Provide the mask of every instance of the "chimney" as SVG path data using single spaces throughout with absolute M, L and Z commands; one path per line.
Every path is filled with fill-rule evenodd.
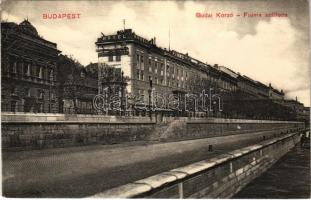
M 298 99 L 296 95 L 296 102 L 298 102 Z
M 156 37 L 154 37 L 153 44 L 156 45 Z
M 271 82 L 270 84 L 269 82 L 269 87 L 272 88 Z

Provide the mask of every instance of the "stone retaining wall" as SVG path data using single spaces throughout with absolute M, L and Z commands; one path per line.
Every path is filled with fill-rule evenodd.
M 6 151 L 23 150 L 63 147 L 84 145 L 97 144 L 110 144 L 126 142 L 147 140 L 155 126 L 155 123 L 15 123 L 2 123 L 2 149 Z
M 52 114 L 14 114 L 2 113 L 2 149 L 6 151 L 25 150 L 74 146 L 94 144 L 109 144 L 138 141 L 148 141 L 153 140 L 172 141 L 213 137 L 262 131 L 267 131 L 267 135 L 271 135 L 269 132 L 276 130 L 276 134 L 288 132 L 290 130 L 302 128 L 303 124 L 298 122 L 276 121 L 247 120 L 223 119 L 179 118 L 174 118 L 166 123 L 157 123 L 148 117 L 132 117 L 89 115 L 74 115 Z
M 209 120 L 204 121 L 202 120 L 198 121 L 194 120 L 185 121 L 181 120 L 178 120 L 171 122 L 167 130 L 162 132 L 159 137 L 163 141 L 170 141 L 190 139 L 197 139 L 202 138 L 223 136 L 240 134 L 249 133 L 275 131 L 275 134 L 286 133 L 292 130 L 300 129 L 303 130 L 305 124 L 297 122 L 285 122 L 277 121 L 274 123 L 271 121 L 245 120 L 245 122 L 238 120 L 231 120 L 223 119 L 223 121 L 217 120 L 213 121 Z

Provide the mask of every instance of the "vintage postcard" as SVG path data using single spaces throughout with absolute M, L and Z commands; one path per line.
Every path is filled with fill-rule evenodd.
M 1 4 L 1 126 L 2 196 L 8 198 L 215 198 L 310 198 L 310 128 L 309 0 L 253 0 L 141 1 L 72 0 L 62 1 L 27 0 L 3 0 Z

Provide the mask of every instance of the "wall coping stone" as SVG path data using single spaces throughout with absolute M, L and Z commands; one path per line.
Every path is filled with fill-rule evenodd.
M 144 184 L 151 186 L 154 189 L 166 184 L 177 180 L 177 177 L 166 173 L 161 173 L 144 179 L 138 180 L 140 181 L 136 181 L 133 183 Z
M 132 183 L 124 185 L 121 189 L 121 187 L 114 188 L 104 193 L 99 193 L 93 196 L 95 198 L 104 198 L 102 197 L 111 198 L 126 198 L 130 196 L 133 196 L 140 193 L 144 193 L 152 190 L 152 187 L 146 184 L 139 184 Z
M 143 123 L 151 123 L 149 122 L 155 123 L 155 118 L 150 119 L 150 117 L 130 116 L 117 116 L 95 115 L 73 114 L 42 113 L 19 113 L 1 112 L 1 119 L 2 123 L 9 123 L 14 122 L 25 123 L 29 122 L 33 123 L 56 122 L 64 123 L 62 122 L 73 123 L 80 123 L 78 122 L 87 123 L 110 123 L 114 122 L 119 123 L 123 122 L 126 123 L 136 122 Z M 215 124 L 220 123 L 238 123 L 236 124 L 243 123 L 303 123 L 296 121 L 284 121 L 262 120 L 236 119 L 214 118 L 206 118 L 204 119 L 200 118 L 178 117 L 173 117 L 174 120 L 179 121 L 183 121 L 189 124 L 196 124 L 201 123 L 206 124 L 211 123 Z
M 49 121 L 41 121 L 37 122 L 25 121 L 1 121 L 2 124 L 155 124 L 155 122 L 143 122 L 145 121 L 139 122 L 131 121 L 127 122 L 117 121 L 116 122 L 110 121 L 94 122 L 90 121 L 53 121 L 55 122 Z

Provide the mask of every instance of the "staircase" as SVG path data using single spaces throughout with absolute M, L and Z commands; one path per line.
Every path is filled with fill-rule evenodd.
M 154 130 L 150 135 L 149 141 L 165 141 L 171 138 L 177 138 L 182 137 L 183 134 L 186 129 L 186 123 L 185 121 L 175 120 L 170 122 L 165 123 L 157 124 L 155 129 Z

